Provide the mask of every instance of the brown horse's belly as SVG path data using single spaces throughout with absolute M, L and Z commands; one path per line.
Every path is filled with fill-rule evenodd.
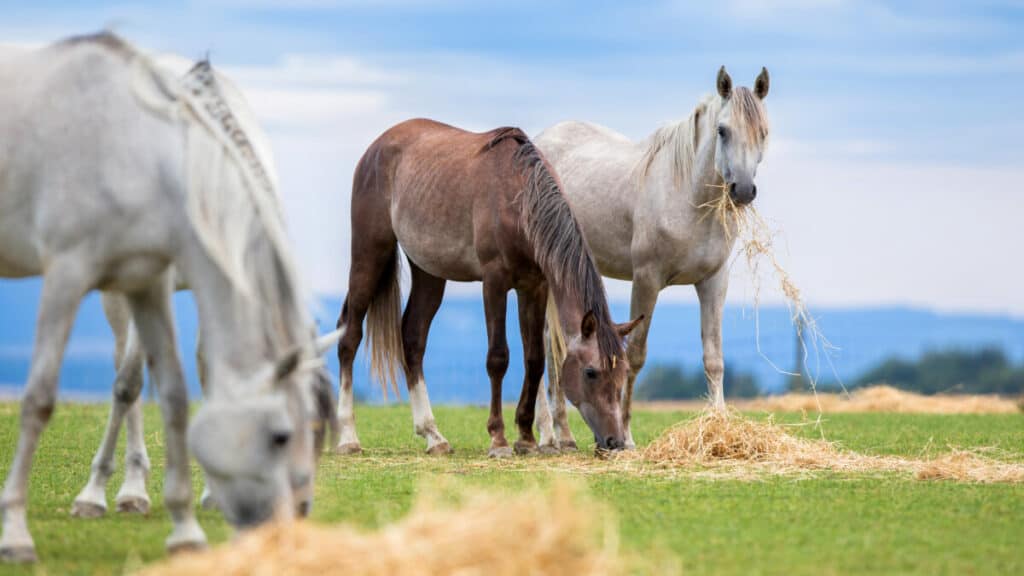
M 475 281 L 482 279 L 482 267 L 477 256 L 474 240 L 471 216 L 449 218 L 439 217 L 430 218 L 416 214 L 417 210 L 392 209 L 392 218 L 395 234 L 402 249 L 413 263 L 432 275 L 449 280 L 458 281 Z

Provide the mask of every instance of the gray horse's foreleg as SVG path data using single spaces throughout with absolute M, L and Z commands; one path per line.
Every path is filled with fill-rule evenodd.
M 115 469 L 114 460 L 117 441 L 122 422 L 128 417 L 125 479 L 116 499 L 119 511 L 146 513 L 151 505 L 145 488 L 150 466 L 143 438 L 141 402 L 138 398 L 143 385 L 143 357 L 138 335 L 131 323 L 131 312 L 126 298 L 120 294 L 104 293 L 102 301 L 106 316 L 115 336 L 115 365 L 118 369 L 114 385 L 112 406 L 103 440 L 93 460 L 90 477 L 86 485 L 73 502 L 71 514 L 78 517 L 99 517 L 106 512 L 106 488 L 109 478 Z
M 3 511 L 3 526 L 0 541 L 0 556 L 6 562 L 33 562 L 36 558 L 33 539 L 28 529 L 26 511 L 28 480 L 33 458 L 41 434 L 49 420 L 55 406 L 59 372 L 64 352 L 79 303 L 91 284 L 91 279 L 82 272 L 81 262 L 73 257 L 66 260 L 58 258 L 50 262 L 43 283 L 31 370 L 21 404 L 20 431 L 14 458 L 0 500 L 0 507 Z
M 703 360 L 709 395 L 709 401 L 715 410 L 725 410 L 723 379 L 724 375 L 724 363 L 722 347 L 722 319 L 725 299 L 728 286 L 728 266 L 723 266 L 718 272 L 695 285 L 701 308 L 701 333 L 703 349 Z
M 551 410 L 553 422 L 554 444 L 560 451 L 574 451 L 578 448 L 568 423 L 568 417 L 565 393 L 560 384 L 559 375 L 562 359 L 556 357 L 551 343 L 550 334 L 545 333 L 545 346 L 548 380 L 550 385 L 551 405 Z M 545 396 L 542 390 L 539 396 Z
M 541 453 L 554 453 L 558 452 L 558 443 L 556 439 L 555 434 L 548 396 L 548 387 L 545 382 L 546 378 L 542 377 L 537 397 L 535 412 L 536 414 L 536 421 L 539 434 L 539 449 Z
M 636 445 L 632 435 L 631 423 L 632 413 L 632 398 L 637 376 L 645 364 L 647 349 L 646 343 L 658 296 L 663 285 L 658 276 L 637 271 L 634 275 L 631 296 L 630 318 L 644 317 L 631 333 L 627 345 L 626 353 L 629 364 L 628 378 L 623 396 L 622 407 L 623 421 L 626 449 L 634 449 Z
M 171 286 L 169 279 L 165 278 L 142 293 L 129 296 L 134 320 L 144 347 L 152 361 L 150 367 L 159 396 L 165 429 L 166 465 L 164 500 L 172 518 L 173 530 L 165 543 L 168 551 L 206 547 L 206 538 L 194 515 L 189 460 L 186 439 L 188 416 L 188 395 L 178 354 L 170 302 Z

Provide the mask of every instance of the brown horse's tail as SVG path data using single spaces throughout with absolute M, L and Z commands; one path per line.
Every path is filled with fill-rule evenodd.
M 389 384 L 397 398 L 401 398 L 398 389 L 398 374 L 404 373 L 405 363 L 401 330 L 401 320 L 400 253 L 396 245 L 394 256 L 379 278 L 377 288 L 369 306 L 366 320 L 371 361 L 371 374 L 380 382 L 385 398 L 387 398 Z

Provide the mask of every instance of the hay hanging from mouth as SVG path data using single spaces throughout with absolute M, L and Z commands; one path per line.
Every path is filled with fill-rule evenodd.
M 617 454 L 615 459 L 627 462 L 639 461 L 663 468 L 701 467 L 716 470 L 727 476 L 754 477 L 764 474 L 774 475 L 791 474 L 817 470 L 845 473 L 909 473 L 918 480 L 951 480 L 980 483 L 1007 482 L 1015 483 L 1024 482 L 1024 464 L 997 460 L 975 451 L 955 450 L 951 453 L 934 458 L 916 459 L 893 456 L 864 455 L 841 448 L 834 443 L 821 439 L 804 439 L 792 435 L 770 418 L 764 422 L 749 419 L 734 411 L 707 410 L 694 419 L 682 422 L 670 428 L 642 450 Z
M 873 412 L 946 414 L 977 414 L 1018 413 L 1022 408 L 1011 400 L 987 395 L 944 395 L 926 396 L 884 385 L 855 389 L 851 394 L 820 393 L 816 396 L 793 393 L 756 399 L 743 403 L 743 409 L 783 412 L 804 412 L 818 409 L 826 413 L 850 413 Z
M 578 574 L 618 574 L 628 571 L 618 553 L 617 533 L 601 507 L 582 498 L 575 489 L 564 483 L 556 483 L 549 492 L 529 491 L 512 495 L 474 493 L 464 497 L 461 506 L 444 505 L 437 497 L 421 497 L 408 517 L 370 533 L 346 525 L 326 526 L 304 521 L 271 524 L 242 535 L 235 541 L 202 553 L 183 555 L 141 571 L 142 575 L 307 575 L 374 575 L 413 574 L 421 576 L 457 574 L 496 576 L 527 574 L 573 575 Z

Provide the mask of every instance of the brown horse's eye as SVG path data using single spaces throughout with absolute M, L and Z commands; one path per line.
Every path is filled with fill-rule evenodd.
M 587 379 L 592 380 L 596 379 L 598 375 L 598 371 L 592 367 L 586 367 L 584 370 L 584 374 Z

